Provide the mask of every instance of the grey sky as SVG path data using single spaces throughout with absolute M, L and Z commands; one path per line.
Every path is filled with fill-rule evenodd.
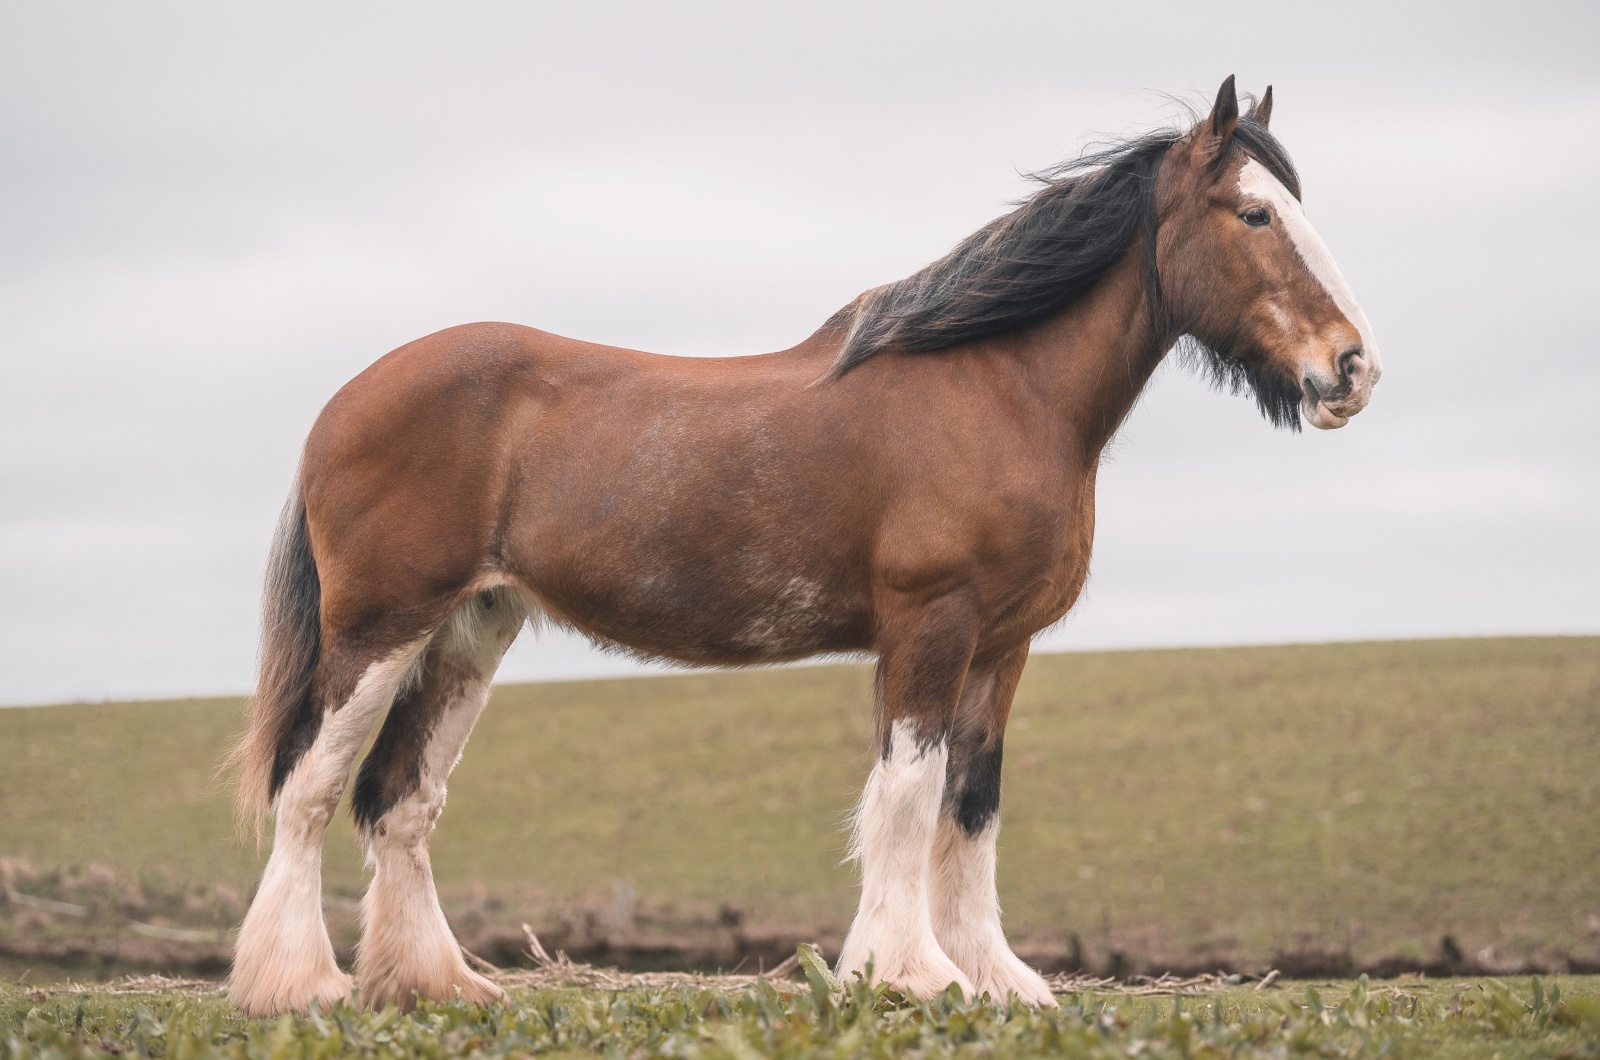
M 259 571 L 306 429 L 336 387 L 392 346 L 473 319 L 507 319 L 588 339 L 681 354 L 746 353 L 792 345 L 859 290 L 912 272 L 1027 191 L 1018 173 L 1070 156 L 1090 138 L 1171 119 L 1167 92 L 1198 101 L 1231 72 L 1250 90 L 1276 85 L 1275 128 L 1301 166 L 1307 208 L 1375 325 L 1387 370 L 1370 409 L 1337 433 L 1274 434 L 1245 400 L 1214 394 L 1176 365 L 1165 369 L 1111 453 L 1101 480 L 1097 553 L 1086 601 L 1044 644 L 1063 648 L 1600 629 L 1600 427 L 1592 407 L 1600 382 L 1593 315 L 1600 278 L 1600 8 L 1593 4 L 1079 5 L 1060 4 L 690 4 L 24 5 L 0 11 L 0 703 L 243 691 L 250 680 Z M 503 677 L 617 673 L 631 666 L 558 636 L 518 646 Z

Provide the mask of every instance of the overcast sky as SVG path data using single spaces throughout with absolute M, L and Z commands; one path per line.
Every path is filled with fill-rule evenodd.
M 0 703 L 243 692 L 251 680 L 260 569 L 305 434 L 323 401 L 374 358 L 412 338 L 466 320 L 505 319 L 591 340 L 683 355 L 749 353 L 791 346 L 860 290 L 913 272 L 1028 190 L 1019 174 L 1071 156 L 1090 139 L 1172 120 L 1171 95 L 1207 101 L 1225 75 L 1277 94 L 1273 125 L 1303 171 L 1306 206 L 1375 326 L 1386 368 L 1372 406 L 1341 432 L 1274 433 L 1245 400 L 1215 394 L 1176 365 L 1165 367 L 1107 458 L 1091 584 L 1078 612 L 1042 646 L 1070 648 L 1600 630 L 1600 371 L 1594 318 L 1600 287 L 1600 4 L 1167 4 L 689 3 L 670 4 L 3 4 L 0 21 Z M 501 674 L 513 679 L 623 672 L 632 666 L 566 638 L 523 639 Z

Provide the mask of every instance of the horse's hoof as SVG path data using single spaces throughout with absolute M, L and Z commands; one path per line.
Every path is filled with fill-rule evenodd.
M 458 979 L 455 984 L 457 998 L 463 1003 L 481 1005 L 493 1004 L 504 997 L 504 991 L 491 981 L 467 968 L 464 980 Z
M 451 970 L 448 978 L 425 981 L 419 976 L 407 976 L 395 970 L 383 975 L 362 977 L 362 1003 L 369 1008 L 378 1009 L 391 1002 L 406 1013 L 414 1009 L 419 1000 L 486 1005 L 499 1001 L 505 994 L 497 985 L 462 964 Z
M 298 981 L 282 981 L 270 984 L 258 981 L 241 981 L 237 976 L 230 982 L 229 991 L 231 999 L 248 1017 L 272 1017 L 291 1012 L 308 1013 L 314 1003 L 321 1011 L 327 1011 L 342 1001 L 349 1001 L 353 984 L 349 976 L 335 969 Z
M 944 993 L 952 983 L 957 984 L 965 998 L 969 1000 L 976 996 L 972 980 L 939 950 L 931 954 L 910 954 L 881 960 L 874 958 L 872 976 L 874 982 L 887 984 L 903 993 L 922 999 L 930 999 Z M 848 982 L 851 971 L 845 969 L 839 977 Z
M 974 977 L 978 996 L 987 993 L 995 1003 L 1004 1005 L 1012 995 L 1022 1003 L 1037 1008 L 1058 1008 L 1059 1004 L 1042 976 L 1013 955 L 1007 954 L 1007 958 Z
M 957 985 L 965 999 L 971 1001 L 976 995 L 974 986 L 968 977 L 952 964 L 947 967 L 923 967 L 901 970 L 890 970 L 876 978 L 893 986 L 902 992 L 925 1000 L 934 998 L 944 993 L 952 983 Z

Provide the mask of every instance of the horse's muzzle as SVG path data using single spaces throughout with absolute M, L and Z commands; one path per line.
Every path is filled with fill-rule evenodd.
M 1368 404 L 1374 387 L 1381 374 L 1375 355 L 1370 355 L 1358 345 L 1342 352 L 1334 361 L 1337 372 L 1337 379 L 1313 369 L 1307 369 L 1301 378 L 1302 411 L 1307 421 L 1317 428 L 1327 430 L 1342 427 Z

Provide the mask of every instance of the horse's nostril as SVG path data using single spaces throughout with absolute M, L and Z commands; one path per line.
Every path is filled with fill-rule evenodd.
M 1343 380 L 1352 383 L 1357 381 L 1365 366 L 1363 351 L 1362 347 L 1358 346 L 1342 352 L 1337 359 L 1338 370 Z

